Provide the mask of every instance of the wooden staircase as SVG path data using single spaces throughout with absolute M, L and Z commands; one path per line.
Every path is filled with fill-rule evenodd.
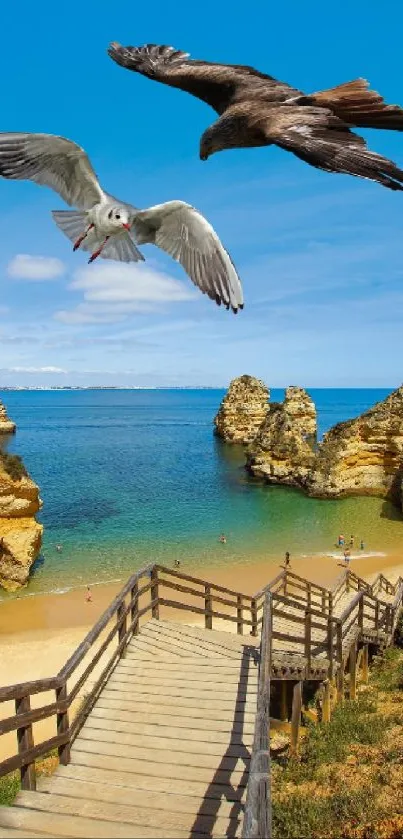
M 368 647 L 390 643 L 403 598 L 403 579 L 393 584 L 380 575 L 371 586 L 351 572 L 345 570 L 331 592 L 285 570 L 253 598 L 157 565 L 135 573 L 56 677 L 35 682 L 0 688 L 0 702 L 15 701 L 15 714 L 0 721 L 0 734 L 17 731 L 18 752 L 0 765 L 0 776 L 19 767 L 22 788 L 12 807 L 0 807 L 0 836 L 107 837 L 245 837 L 270 837 L 269 725 L 270 680 L 290 687 L 292 695 L 291 725 L 295 733 L 300 725 L 303 680 L 316 680 L 325 686 L 324 720 L 330 718 L 329 689 L 333 680 L 342 699 L 345 662 L 350 661 L 354 684 L 357 654 L 368 663 Z M 60 763 L 52 777 L 35 779 L 35 759 L 48 753 L 57 747 Z M 205 628 L 160 618 L 162 608 L 181 610 L 204 616 Z M 48 716 L 55 719 L 56 736 L 36 744 L 33 727 Z M 236 629 L 237 633 L 212 629 L 213 620 Z M 79 697 L 82 703 L 71 722 L 69 710 Z M 40 704 L 54 691 L 56 701 Z M 174 601 L 164 594 L 175 590 Z

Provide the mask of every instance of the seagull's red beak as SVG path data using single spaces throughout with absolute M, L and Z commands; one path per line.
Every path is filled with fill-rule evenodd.
M 123 223 L 122 225 L 126 230 L 130 231 L 131 227 L 132 226 L 128 223 Z

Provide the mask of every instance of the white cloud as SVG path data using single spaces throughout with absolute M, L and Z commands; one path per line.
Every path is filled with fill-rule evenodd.
M 18 366 L 14 367 L 8 368 L 6 372 L 19 373 L 24 373 L 35 374 L 39 373 L 60 374 L 67 374 L 68 371 L 65 369 L 53 366 L 33 367 L 27 367 Z
M 155 311 L 161 304 L 191 300 L 196 297 L 196 293 L 182 283 L 156 268 L 141 265 L 113 264 L 101 264 L 97 266 L 83 268 L 76 271 L 69 289 L 84 291 L 84 301 L 72 310 L 63 310 L 56 312 L 55 318 L 60 321 L 71 324 L 116 322 L 124 319 L 132 313 Z
M 13 278 L 34 281 L 46 281 L 55 279 L 60 276 L 65 272 L 65 267 L 62 261 L 54 257 L 38 256 L 26 254 L 17 254 L 9 263 L 7 267 L 8 275 Z

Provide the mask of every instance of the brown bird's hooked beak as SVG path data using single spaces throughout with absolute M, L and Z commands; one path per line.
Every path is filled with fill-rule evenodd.
M 206 153 L 200 153 L 200 160 L 202 161 L 206 161 L 208 158 L 208 154 Z
M 131 227 L 132 226 L 128 223 L 124 223 L 122 224 L 123 228 L 124 228 L 128 231 L 130 231 Z

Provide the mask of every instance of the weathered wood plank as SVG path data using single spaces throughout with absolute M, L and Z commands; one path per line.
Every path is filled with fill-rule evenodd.
M 200 707 L 199 701 L 190 706 L 183 705 L 179 705 L 177 701 L 170 704 L 164 701 L 163 710 L 168 718 L 172 715 L 179 715 L 182 717 L 188 717 L 192 719 L 200 717 L 204 719 L 217 719 L 239 721 L 243 719 L 249 722 L 254 722 L 255 708 L 253 701 L 247 704 L 235 705 L 235 701 L 229 708 L 224 709 L 216 705 L 208 707 Z M 150 702 L 140 702 L 130 699 L 125 701 L 120 698 L 116 699 L 111 699 L 107 696 L 103 695 L 97 703 L 97 707 L 103 707 L 113 709 L 119 709 L 128 711 L 151 712 L 155 709 L 161 709 L 161 704 L 158 700 L 154 698 L 154 703 Z
M 229 801 L 239 801 L 244 799 L 245 793 L 245 788 L 210 782 L 206 785 L 205 781 L 197 781 L 187 778 L 185 780 L 177 778 L 148 775 L 134 771 L 128 759 L 114 758 L 110 757 L 108 761 L 108 770 L 104 770 L 105 764 L 105 756 L 81 752 L 77 752 L 72 763 L 65 767 L 60 767 L 58 773 L 66 772 L 69 777 L 75 778 L 79 777 L 79 771 L 81 767 L 101 769 L 108 772 L 111 782 L 118 783 L 117 778 L 120 777 L 124 779 L 124 785 L 128 787 L 158 791 L 164 794 L 170 793 L 191 795 L 216 799 L 225 799 Z
M 94 771 L 96 781 L 92 781 L 90 775 L 83 784 L 83 778 L 76 780 L 60 776 L 55 776 L 51 779 L 47 778 L 40 782 L 41 791 L 68 795 L 72 797 L 85 798 L 119 804 L 129 804 L 135 807 L 144 807 L 151 811 L 157 811 L 160 817 L 166 812 L 175 814 L 175 816 L 186 815 L 194 819 L 201 799 L 190 795 L 175 795 L 174 793 L 164 796 L 157 792 L 151 792 L 144 789 L 138 792 L 133 788 L 128 795 L 128 790 L 125 786 L 109 784 L 102 770 Z M 223 801 L 218 805 L 216 801 L 206 798 L 203 802 L 203 815 L 198 817 L 197 824 L 200 828 L 213 824 L 215 828 L 222 827 L 225 836 L 225 827 L 224 820 L 238 819 L 241 812 L 240 805 Z M 188 824 L 183 821 L 179 821 L 177 826 L 182 827 Z M 80 767 L 82 772 L 86 767 Z
M 220 744 L 242 745 L 249 746 L 253 740 L 253 735 L 244 731 L 240 732 L 236 731 L 232 732 L 217 730 L 214 731 L 214 739 L 208 730 L 202 728 L 196 729 L 192 727 L 188 728 L 172 726 L 169 721 L 165 720 L 165 725 L 157 723 L 145 723 L 141 725 L 141 734 L 145 736 L 178 739 L 185 739 L 188 741 L 197 741 L 201 749 L 201 743 L 210 742 L 213 738 L 215 743 Z M 132 719 L 121 719 L 117 717 L 103 716 L 104 709 L 99 709 L 99 715 L 91 714 L 91 726 L 103 728 L 106 726 L 111 730 L 115 730 L 129 732 L 133 732 L 133 723 Z M 120 716 L 119 712 L 115 712 Z
M 122 738 L 118 741 L 111 738 L 96 737 L 97 732 L 96 728 L 92 733 L 87 731 L 85 736 L 80 735 L 76 742 L 75 748 L 81 751 L 115 757 L 128 756 L 134 763 L 136 767 L 144 764 L 144 773 L 148 774 L 147 767 L 150 762 L 155 769 L 155 773 L 159 775 L 158 766 L 162 766 L 164 775 L 166 766 L 180 766 L 182 771 L 185 766 L 191 771 L 205 770 L 210 779 L 214 776 L 217 781 L 225 775 L 238 773 L 242 775 L 248 770 L 250 760 L 249 756 L 244 759 L 233 757 L 225 757 L 225 746 L 222 755 L 212 755 L 198 754 L 195 749 L 186 751 L 170 749 L 164 750 L 157 747 L 153 749 L 141 748 L 130 740 L 130 735 L 116 735 Z
M 208 731 L 211 733 L 216 731 L 253 733 L 253 725 L 247 721 L 243 723 L 223 720 L 214 720 L 199 718 L 189 718 L 181 716 L 166 715 L 162 706 L 160 712 L 144 713 L 135 711 L 133 712 L 97 707 L 93 709 L 93 714 L 106 720 L 111 719 L 118 719 L 131 723 L 135 726 L 139 726 L 143 724 L 159 724 L 172 726 L 172 728 L 179 728 L 196 730 L 198 729 Z

